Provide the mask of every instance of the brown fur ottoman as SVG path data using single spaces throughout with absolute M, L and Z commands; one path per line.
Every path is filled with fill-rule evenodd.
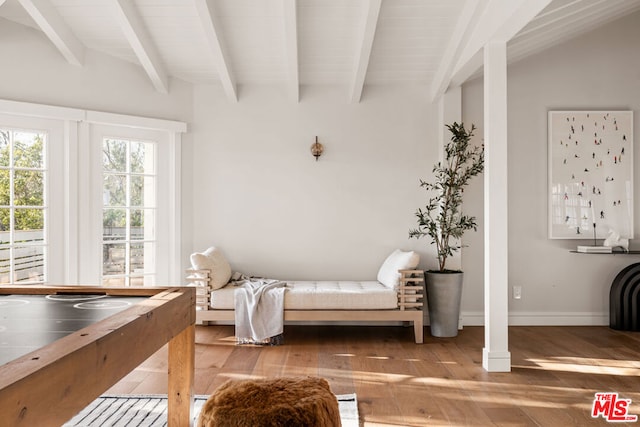
M 198 427 L 283 426 L 316 426 L 329 427 L 341 425 L 338 402 L 325 379 L 314 377 L 279 378 L 258 380 L 230 380 L 221 385 L 209 398 L 203 407 L 198 420 Z

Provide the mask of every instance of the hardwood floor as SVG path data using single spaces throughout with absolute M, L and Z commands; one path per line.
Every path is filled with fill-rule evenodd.
M 285 326 L 285 345 L 274 347 L 236 346 L 231 326 L 199 326 L 196 332 L 196 357 L 195 394 L 210 394 L 228 378 L 257 378 L 296 375 L 316 375 L 328 379 L 335 394 L 357 393 L 362 426 L 476 425 L 481 426 L 566 426 L 611 425 L 601 417 L 593 420 L 591 413 L 595 392 L 617 392 L 621 398 L 630 399 L 629 415 L 640 415 L 640 333 L 614 331 L 606 327 L 510 327 L 510 348 L 512 360 L 512 373 L 486 373 L 482 367 L 483 327 L 465 327 L 456 338 L 432 338 L 425 329 L 425 344 L 414 344 L 412 327 Z M 165 347 L 111 389 L 109 393 L 166 393 L 166 349 Z M 639 421 L 613 425 L 640 425 Z

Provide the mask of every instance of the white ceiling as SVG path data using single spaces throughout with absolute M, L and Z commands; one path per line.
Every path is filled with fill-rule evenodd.
M 149 77 L 150 82 L 159 92 L 168 92 L 170 76 L 196 84 L 220 83 L 230 100 L 237 100 L 237 85 L 283 85 L 297 103 L 300 85 L 335 85 L 344 87 L 346 96 L 356 103 L 367 85 L 418 84 L 427 86 L 434 100 L 451 84 L 458 84 L 481 73 L 483 45 L 490 40 L 508 41 L 508 61 L 514 62 L 640 9 L 640 0 L 0 0 L 0 17 L 42 30 L 70 64 L 82 66 L 85 49 L 93 49 L 140 65 Z

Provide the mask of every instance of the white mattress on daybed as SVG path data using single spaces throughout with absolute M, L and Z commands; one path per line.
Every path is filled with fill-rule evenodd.
M 285 310 L 367 310 L 394 309 L 398 308 L 398 299 L 396 290 L 390 288 L 377 281 L 287 281 L 284 303 Z M 211 292 L 211 309 L 234 310 L 234 296 L 235 286 L 229 284 L 222 288 Z

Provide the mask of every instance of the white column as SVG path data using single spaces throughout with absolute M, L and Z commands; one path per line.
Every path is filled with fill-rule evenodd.
M 455 86 L 453 87 L 449 87 L 442 97 L 442 103 L 443 107 L 442 110 L 444 122 L 446 124 L 452 124 L 454 121 L 460 123 L 462 120 L 462 93 L 461 86 Z M 450 134 L 448 134 L 446 140 L 450 140 Z
M 484 203 L 484 214 L 485 236 L 484 240 L 485 268 L 484 286 L 485 334 L 485 346 L 483 350 L 483 367 L 490 372 L 509 372 L 511 368 L 511 357 L 508 348 L 508 238 L 507 135 L 507 81 L 506 42 L 488 42 L 484 49 L 484 128 L 485 142 Z

